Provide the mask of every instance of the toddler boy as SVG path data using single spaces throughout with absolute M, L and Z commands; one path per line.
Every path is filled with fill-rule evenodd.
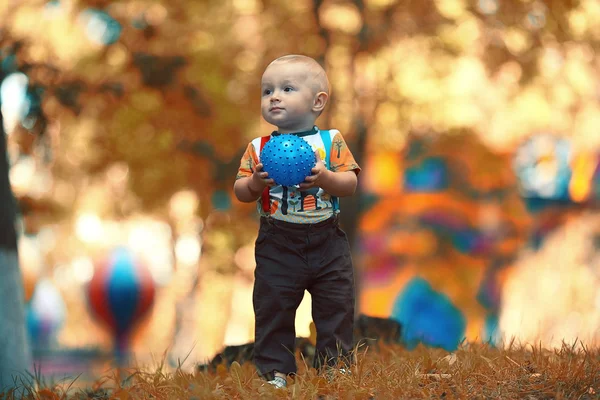
M 286 387 L 286 375 L 295 373 L 297 369 L 295 361 L 295 314 L 306 289 L 312 296 L 312 316 L 317 332 L 315 367 L 334 366 L 340 359 L 348 361 L 353 345 L 354 308 L 355 302 L 353 266 L 347 237 L 338 224 L 338 197 L 354 195 L 360 170 L 339 130 L 324 131 L 315 126 L 315 121 L 326 105 L 329 95 L 329 82 L 323 68 L 312 58 L 299 55 L 288 55 L 276 59 L 265 69 L 261 83 L 261 108 L 264 119 L 278 128 L 270 135 L 252 140 L 243 155 L 234 186 L 235 196 L 242 202 L 256 202 L 260 217 L 260 227 L 255 246 L 256 265 L 253 298 L 255 317 L 255 350 L 254 361 L 259 373 L 277 387 Z M 263 169 L 260 159 L 260 151 L 269 138 L 283 133 L 296 135 L 306 140 L 315 150 L 317 163 L 303 183 L 290 187 L 277 185 Z

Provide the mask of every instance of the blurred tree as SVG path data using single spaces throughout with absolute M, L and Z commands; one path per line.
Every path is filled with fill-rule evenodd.
M 30 367 L 31 358 L 25 322 L 25 295 L 18 261 L 16 223 L 17 209 L 9 181 L 9 165 L 7 157 L 6 135 L 4 129 L 4 120 L 0 110 L 0 205 L 0 266 L 2 278 L 0 280 L 0 294 L 3 304 L 0 308 L 0 394 L 12 389 L 16 389 L 29 379 L 27 373 Z M 0 83 L 5 75 L 0 70 Z
M 412 132 L 452 136 L 465 129 L 479 136 L 482 145 L 473 149 L 485 162 L 486 149 L 508 153 L 525 137 L 539 130 L 569 136 L 578 149 L 600 148 L 598 90 L 600 11 L 596 1 L 446 0 L 403 1 L 393 0 L 301 0 L 191 1 L 171 0 L 118 2 L 83 0 L 75 2 L 25 0 L 0 4 L 0 26 L 4 35 L 2 68 L 23 70 L 41 96 L 40 107 L 48 121 L 46 147 L 50 149 L 53 185 L 46 197 L 73 215 L 90 206 L 104 218 L 122 218 L 140 211 L 164 215 L 166 201 L 177 191 L 188 186 L 200 196 L 199 214 L 204 218 L 215 208 L 230 208 L 242 218 L 250 218 L 254 207 L 231 201 L 231 188 L 242 150 L 250 139 L 273 129 L 261 121 L 258 95 L 261 72 L 269 61 L 285 53 L 304 53 L 324 63 L 333 86 L 331 103 L 317 124 L 342 131 L 360 164 L 402 152 Z M 343 200 L 342 224 L 354 242 L 358 215 L 371 206 L 368 217 L 376 221 L 388 219 L 391 206 L 365 190 L 363 178 L 357 195 Z M 111 191 L 114 166 L 124 166 L 122 180 L 127 190 Z M 475 193 L 486 187 L 487 175 L 481 175 L 465 189 Z M 100 184 L 103 195 L 91 206 L 85 199 Z M 32 152 L 31 139 L 18 142 L 20 152 Z M 375 176 L 376 184 L 384 184 L 389 167 Z M 456 152 L 464 151 L 459 141 L 451 143 Z M 402 191 L 403 180 L 397 179 L 398 192 Z
M 387 143 L 399 150 L 409 129 L 433 127 L 440 132 L 459 126 L 476 127 L 490 144 L 499 139 L 511 123 L 483 116 L 501 113 L 505 105 L 489 97 L 515 76 L 523 90 L 504 94 L 503 102 L 524 106 L 545 107 L 537 102 L 548 57 L 573 58 L 597 41 L 589 22 L 596 11 L 589 2 L 518 2 L 440 0 L 419 2 L 302 0 L 292 4 L 251 0 L 242 2 L 139 1 L 126 4 L 97 1 L 62 1 L 9 3 L 0 9 L 6 36 L 19 40 L 20 48 L 3 61 L 19 64 L 44 91 L 42 106 L 50 121 L 61 121 L 52 172 L 79 188 L 90 175 L 102 174 L 117 161 L 129 165 L 129 186 L 137 200 L 132 208 L 159 209 L 177 188 L 192 185 L 202 197 L 202 212 L 207 214 L 214 189 L 229 191 L 243 144 L 268 129 L 260 122 L 257 91 L 263 66 L 271 59 L 288 52 L 300 52 L 313 56 L 327 65 L 334 89 L 329 110 L 319 123 L 344 131 L 359 161 L 367 149 Z M 361 194 L 345 200 L 348 217 L 357 212 Z M 350 219 L 344 222 L 352 238 L 355 230 Z M 541 121 L 533 120 L 518 130 L 530 129 Z M 574 38 L 586 39 L 589 45 L 572 44 Z M 510 133 L 505 143 L 520 137 Z M 77 195 L 71 207 L 77 208 Z M 39 14 L 39 23 L 31 24 Z

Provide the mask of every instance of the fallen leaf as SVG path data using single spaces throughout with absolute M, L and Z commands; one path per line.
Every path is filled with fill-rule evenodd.
M 445 361 L 451 366 L 457 362 L 457 358 L 456 354 L 452 353 L 451 353 L 442 358 L 441 361 Z
M 516 366 L 520 367 L 521 368 L 523 367 L 518 363 L 509 357 L 507 356 L 505 356 L 505 358 Z
M 492 370 L 496 371 L 496 369 L 493 364 L 492 360 L 484 356 L 481 356 L 482 359 L 486 361 L 488 365 Z

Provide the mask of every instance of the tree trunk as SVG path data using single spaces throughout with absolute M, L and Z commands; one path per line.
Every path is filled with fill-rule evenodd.
M 359 182 L 354 196 L 345 197 L 340 199 L 340 206 L 342 210 L 340 214 L 340 223 L 347 235 L 353 256 L 358 255 L 357 237 L 359 232 L 360 206 L 360 201 L 363 194 L 362 186 Z M 363 163 L 366 149 L 367 129 L 361 118 L 357 117 L 355 120 L 356 138 L 347 144 L 353 149 L 354 158 L 361 168 L 364 168 Z M 362 270 L 356 261 L 354 261 L 355 271 L 355 285 L 356 301 L 358 305 L 362 289 Z M 354 312 L 357 317 L 362 312 L 357 305 Z
M 0 394 L 14 388 L 18 392 L 22 392 L 23 386 L 30 384 L 28 371 L 30 367 L 31 357 L 25 323 L 25 311 L 23 282 L 19 267 L 17 251 L 17 237 L 15 229 L 16 203 L 10 186 L 8 172 L 9 166 L 7 156 L 6 137 L 3 125 L 3 119 L 0 112 Z
M 363 194 L 360 183 L 354 196 L 340 198 L 340 223 L 348 238 L 351 250 L 354 255 L 357 255 L 356 244 L 358 233 L 360 214 L 360 200 Z M 344 137 L 348 145 L 351 150 L 356 161 L 362 169 L 362 164 L 366 150 L 367 130 L 366 124 L 359 112 L 356 110 L 353 123 L 355 131 L 354 138 Z M 319 35 L 323 40 L 325 44 L 323 53 L 317 60 L 325 68 L 325 55 L 331 44 L 330 35 L 326 28 L 325 29 L 321 23 L 319 11 L 324 2 L 323 0 L 313 0 L 313 14 L 316 22 Z M 365 24 L 356 38 L 357 45 L 352 55 L 352 66 L 356 55 L 361 51 L 368 49 L 368 42 L 366 38 L 366 26 Z M 362 280 L 359 267 L 355 261 L 355 290 L 357 302 L 360 297 Z M 354 3 L 363 16 L 365 7 L 363 0 L 354 0 Z M 325 125 L 327 129 L 331 129 L 330 122 L 331 113 L 328 113 L 328 119 Z M 333 108 L 332 102 L 336 100 L 332 96 L 328 107 Z M 357 316 L 360 312 L 359 308 L 355 307 Z M 351 75 L 355 74 L 353 65 Z

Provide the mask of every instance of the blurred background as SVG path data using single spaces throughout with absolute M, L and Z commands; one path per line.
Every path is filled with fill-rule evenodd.
M 211 358 L 225 346 L 253 342 L 253 249 L 258 223 L 254 205 L 238 203 L 231 190 L 246 143 L 273 130 L 260 116 L 260 78 L 267 63 L 289 52 L 310 55 L 325 66 L 334 89 L 328 107 L 316 124 L 341 131 L 363 170 L 356 195 L 342 200 L 342 224 L 352 244 L 356 272 L 358 313 L 398 320 L 423 343 L 454 349 L 461 339 L 499 343 L 507 337 L 551 347 L 579 339 L 591 344 L 600 340 L 600 3 L 594 0 L 345 0 L 169 0 L 52 0 L 8 0 L 0 3 L 0 95 L 10 163 L 9 177 L 19 205 L 19 255 L 26 292 L 29 332 L 38 362 L 47 352 L 131 350 L 141 362 L 166 356 L 173 366 L 178 360 L 201 361 Z M 310 336 L 310 299 L 307 295 L 297 314 L 297 336 Z M 123 289 L 131 300 L 111 304 L 110 294 Z M 68 368 L 55 359 L 50 369 Z

